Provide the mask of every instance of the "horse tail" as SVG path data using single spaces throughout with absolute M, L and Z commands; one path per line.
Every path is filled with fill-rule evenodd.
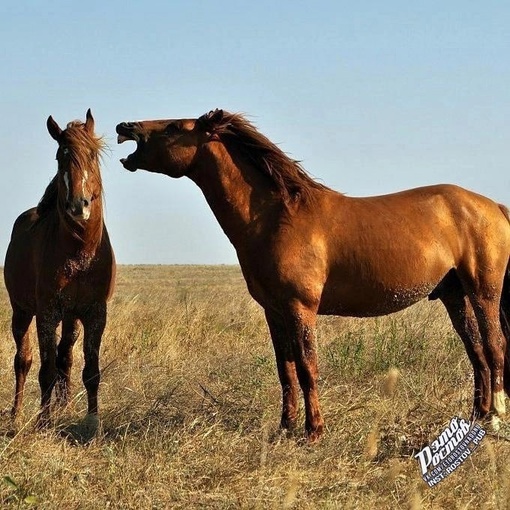
M 500 304 L 500 320 L 503 333 L 506 340 L 504 376 L 504 387 L 507 394 L 510 398 L 510 262 L 506 270 Z
M 506 394 L 510 397 L 510 258 L 509 258 L 503 282 L 503 286 L 500 304 L 500 320 L 503 333 L 506 340 L 505 358 L 504 377 L 504 386 Z M 510 226 L 510 212 L 508 208 L 502 204 L 498 204 L 500 209 L 506 218 Z

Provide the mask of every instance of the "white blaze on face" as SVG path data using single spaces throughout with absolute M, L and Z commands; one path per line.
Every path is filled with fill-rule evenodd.
M 84 197 L 85 195 L 85 186 L 87 182 L 88 178 L 88 171 L 86 170 L 84 170 L 82 180 L 82 190 Z
M 70 192 L 69 179 L 68 174 L 69 173 L 65 172 L 63 177 L 67 192 L 67 193 L 66 197 L 68 201 L 69 200 Z
M 88 178 L 88 171 L 84 169 L 82 180 L 82 190 L 83 196 L 86 196 L 86 186 Z M 90 199 L 89 202 L 87 206 L 83 208 L 83 218 L 84 220 L 88 220 L 90 216 Z
M 81 180 L 81 190 L 82 196 L 84 199 L 87 195 L 87 183 L 89 175 L 87 170 L 84 170 Z M 68 172 L 64 172 L 63 178 L 66 189 L 67 195 L 67 201 L 69 201 L 71 197 L 71 184 Z M 82 210 L 81 216 L 81 220 L 88 220 L 90 216 L 91 212 L 90 207 L 90 198 L 86 201 L 88 201 L 88 205 L 84 206 Z M 70 213 L 74 216 L 76 215 Z

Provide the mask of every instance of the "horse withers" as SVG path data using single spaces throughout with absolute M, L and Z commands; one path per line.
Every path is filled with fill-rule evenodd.
M 29 336 L 29 327 L 35 315 L 41 362 L 39 377 L 41 396 L 41 409 L 38 419 L 38 426 L 46 426 L 50 420 L 50 406 L 52 391 L 55 386 L 58 401 L 63 404 L 69 401 L 73 347 L 79 335 L 79 321 L 83 326 L 84 369 L 82 375 L 88 398 L 88 416 L 97 418 L 98 409 L 99 363 L 100 344 L 107 318 L 107 302 L 113 291 L 115 276 L 115 259 L 103 217 L 103 192 L 99 158 L 105 146 L 101 138 L 94 134 L 94 118 L 88 109 L 85 122 L 71 121 L 63 131 L 50 115 L 47 121 L 48 132 L 58 144 L 57 155 L 58 169 L 37 207 L 27 210 L 16 219 L 7 251 L 4 268 L 4 277 L 12 308 L 12 331 L 16 345 L 14 364 L 16 386 L 12 416 L 17 421 L 22 407 L 25 381 L 32 363 L 32 351 Z M 60 322 L 62 326 L 59 342 L 56 332 Z
M 136 141 L 136 151 L 120 161 L 127 170 L 143 169 L 176 177 L 187 176 L 199 186 L 223 230 L 235 248 L 250 294 L 264 309 L 273 342 L 283 397 L 281 426 L 290 429 L 296 425 L 299 385 L 304 395 L 306 432 L 311 442 L 321 436 L 324 423 L 318 400 L 315 328 L 317 314 L 364 317 L 383 315 L 401 310 L 427 297 L 441 300 L 464 344 L 474 370 L 473 418 L 491 417 L 495 429 L 505 412 L 504 392 L 510 394 L 510 360 L 506 352 L 509 338 L 510 284 L 508 269 L 510 253 L 510 223 L 506 208 L 480 195 L 452 185 L 429 186 L 387 195 L 362 198 L 348 197 L 312 180 L 299 163 L 291 159 L 241 115 L 215 110 L 196 119 L 175 119 L 122 123 L 117 126 L 118 142 Z

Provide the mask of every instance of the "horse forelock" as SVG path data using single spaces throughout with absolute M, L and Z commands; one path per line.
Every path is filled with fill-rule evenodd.
M 258 131 L 254 125 L 246 119 L 244 115 L 239 113 L 229 113 L 217 109 L 203 115 L 197 120 L 198 125 L 206 131 L 218 137 L 227 144 L 235 144 L 258 170 L 270 178 L 286 204 L 299 198 L 308 199 L 312 196 L 312 190 L 328 188 L 311 178 L 298 161 L 291 158 L 264 135 Z
M 70 149 L 70 158 L 74 165 L 83 172 L 87 171 L 90 174 L 94 174 L 101 186 L 100 164 L 99 163 L 107 147 L 102 137 L 98 137 L 94 134 L 89 133 L 85 127 L 85 124 L 80 121 L 73 121 L 68 123 L 66 128 L 62 133 L 61 139 L 62 139 L 61 145 L 64 144 Z

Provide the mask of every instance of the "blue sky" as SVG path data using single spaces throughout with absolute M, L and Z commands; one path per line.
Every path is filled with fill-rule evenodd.
M 259 129 L 324 183 L 351 196 L 374 195 L 437 182 L 454 182 L 510 205 L 510 4 L 499 1 L 406 2 L 393 0 L 348 2 L 342 1 L 220 1 L 69 2 L 4 2 L 0 7 L 0 99 L 3 196 L 0 218 L 0 253 L 2 261 L 16 215 L 37 203 L 55 170 L 55 143 L 46 131 L 46 118 L 51 114 L 61 125 L 84 116 L 90 106 L 95 117 L 97 132 L 105 136 L 111 148 L 103 164 L 107 222 L 119 263 L 236 263 L 235 253 L 215 220 L 198 188 L 186 178 L 176 180 L 140 171 L 131 175 L 117 162 L 134 148 L 129 144 L 116 146 L 115 124 L 123 120 L 196 117 L 216 107 L 247 113 Z

